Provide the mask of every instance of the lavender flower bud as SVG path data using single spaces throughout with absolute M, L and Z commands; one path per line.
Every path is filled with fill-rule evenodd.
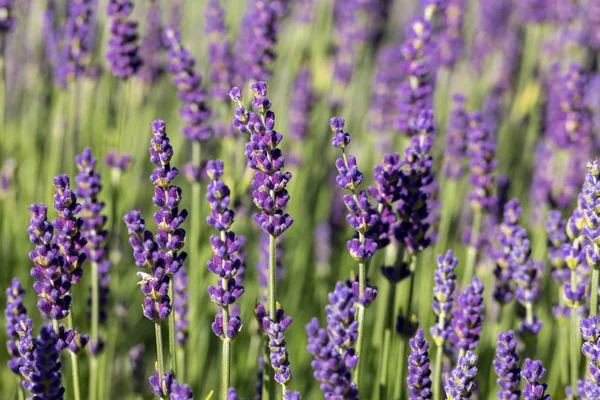
M 145 394 L 144 393 L 143 383 L 145 379 L 146 374 L 144 368 L 144 344 L 137 344 L 132 347 L 129 351 L 129 360 L 131 371 L 131 375 L 134 393 L 141 395 Z
M 16 325 L 27 318 L 27 311 L 23 304 L 23 300 L 25 295 L 25 291 L 20 282 L 17 278 L 13 278 L 11 285 L 6 291 L 6 308 L 4 314 L 6 318 L 6 330 L 8 337 L 7 347 L 9 351 L 10 360 L 8 362 L 8 366 L 15 374 L 19 375 L 19 360 L 20 354 L 18 348 L 18 344 L 19 336 L 15 328 Z
M 473 209 L 488 212 L 493 208 L 495 202 L 495 198 L 492 194 L 494 186 L 494 178 L 493 174 L 496 167 L 495 155 L 496 147 L 495 140 L 487 125 L 483 121 L 482 117 L 480 113 L 471 113 L 470 118 L 468 136 L 467 154 L 471 171 L 470 182 L 472 186 L 472 190 L 468 197 Z
M 106 57 L 109 62 L 111 71 L 115 76 L 125 79 L 135 75 L 142 63 L 142 61 L 138 54 L 138 42 L 137 23 L 132 21 L 128 20 L 133 10 L 133 2 L 130 0 L 110 0 L 108 6 L 108 14 L 111 18 L 110 25 L 110 35 Z
M 467 3 L 465 0 L 448 0 L 444 10 L 441 14 L 440 23 L 440 33 L 436 44 L 437 50 L 437 57 L 441 63 L 449 68 L 453 68 L 463 52 L 464 45 L 463 32 L 462 33 Z
M 513 331 L 499 333 L 496 351 L 496 357 L 493 362 L 494 370 L 498 376 L 497 383 L 500 388 L 497 394 L 499 399 L 518 399 L 520 395 L 520 390 L 518 389 L 520 378 L 519 358 L 516 351 L 517 343 Z
M 445 387 L 445 391 L 449 400 L 460 400 L 472 398 L 471 397 L 476 386 L 475 379 L 477 372 L 476 364 L 479 357 L 468 350 L 464 356 L 459 359 L 457 367 L 453 369 L 451 374 L 447 379 Z
M 161 398 L 168 398 L 174 400 L 189 400 L 193 399 L 193 393 L 188 385 L 179 384 L 174 378 L 172 372 L 166 372 L 161 378 L 157 369 L 154 374 L 148 379 L 155 395 Z
M 90 60 L 89 36 L 93 33 L 91 29 L 92 5 L 90 0 L 74 0 L 68 4 L 67 11 L 67 17 L 64 32 L 64 37 L 62 61 L 60 67 L 67 81 L 73 81 L 84 75 L 87 66 Z
M 544 383 L 540 383 L 539 380 L 545 375 L 546 371 L 542 366 L 542 362 L 538 360 L 534 361 L 528 358 L 525 361 L 524 369 L 520 372 L 521 378 L 525 379 L 525 386 L 523 393 L 524 398 L 534 400 L 550 400 L 551 398 L 549 394 L 544 394 L 548 386 Z
M 444 256 L 438 254 L 437 259 L 438 268 L 435 272 L 435 286 L 433 290 L 434 294 L 434 298 L 432 305 L 434 313 L 438 318 L 435 325 L 429 330 L 437 346 L 443 346 L 447 339 L 451 329 L 450 323 L 453 300 L 453 294 L 455 287 L 456 276 L 454 271 L 459 260 L 453 256 L 452 250 L 448 250 Z
M 446 148 L 444 158 L 444 166 L 443 168 L 445 176 L 451 179 L 458 179 L 463 175 L 464 169 L 464 164 L 467 148 L 467 137 L 469 126 L 469 116 L 466 110 L 466 99 L 464 95 L 456 93 L 453 97 L 454 106 L 450 114 L 447 131 Z
M 430 374 L 431 375 L 429 355 L 428 354 L 429 343 L 424 338 L 424 333 L 422 329 L 419 329 L 415 337 L 410 340 L 411 353 L 408 359 L 408 371 L 409 375 L 407 379 L 410 400 L 425 399 L 432 399 Z
M 311 109 L 313 105 L 315 96 L 311 88 L 310 75 L 310 68 L 303 67 L 298 70 L 293 84 L 292 93 L 293 105 L 290 110 L 289 115 L 289 134 L 292 142 L 298 144 L 304 142 L 308 137 L 308 133 Z M 295 151 L 292 155 L 292 163 L 297 165 L 302 163 L 302 156 L 299 151 Z
M 584 342 L 582 346 L 582 351 L 588 361 L 587 366 L 588 376 L 584 385 L 584 389 L 589 398 L 593 398 L 592 394 L 600 391 L 600 361 L 598 358 L 598 354 L 600 350 L 600 333 L 595 315 L 592 315 L 587 318 L 582 318 L 580 321 L 580 329 Z M 580 390 L 579 394 L 584 394 Z
M 205 15 L 206 23 L 205 32 L 209 35 L 208 54 L 212 90 L 211 93 L 217 100 L 224 102 L 228 101 L 228 92 L 234 82 L 234 64 L 231 46 L 231 42 L 226 37 L 227 33 L 227 29 L 224 22 L 224 10 L 219 0 L 209 0 L 205 9 Z
M 477 277 L 473 277 L 472 281 L 465 289 L 458 299 L 458 306 L 452 309 L 453 318 L 451 321 L 452 330 L 449 334 L 449 338 L 453 345 L 464 351 L 473 350 L 477 347 L 479 340 L 479 335 L 481 331 L 484 318 L 484 307 L 482 294 L 484 287 Z
M 131 155 L 127 153 L 117 154 L 116 149 L 111 149 L 104 159 L 105 164 L 109 167 L 122 173 L 127 171 L 132 161 Z
M 275 372 L 274 380 L 285 386 L 291 379 L 290 363 L 288 359 L 288 355 L 284 333 L 292 322 L 292 318 L 284 315 L 284 310 L 280 308 L 276 310 L 276 320 L 271 320 L 267 315 L 264 306 L 258 304 L 256 310 L 256 315 L 262 328 L 269 339 L 268 345 L 271 365 Z
M 600 268 L 600 251 L 598 249 L 600 242 L 600 167 L 597 160 L 593 160 L 588 162 L 586 166 L 588 172 L 585 178 L 585 182 L 582 188 L 582 194 L 580 198 L 580 202 L 584 218 L 584 225 L 581 233 L 593 244 L 586 246 L 586 259 L 589 265 L 595 269 Z
M 26 363 L 30 369 L 21 371 L 25 378 L 23 385 L 35 398 L 46 399 L 62 399 L 64 395 L 65 390 L 62 386 L 61 363 L 59 360 L 59 353 L 56 347 L 58 339 L 57 335 L 50 324 L 46 324 L 41 327 L 39 336 L 31 342 L 32 349 L 31 352 L 32 358 L 30 363 Z
M 399 87 L 402 81 L 403 76 L 399 73 L 401 69 L 402 56 L 400 50 L 397 45 L 388 45 L 380 49 L 377 58 L 377 70 L 372 84 L 371 99 L 368 115 L 368 126 L 371 132 L 381 135 L 387 132 L 394 130 L 397 110 L 398 95 Z M 384 141 L 383 148 L 387 151 L 387 140 L 382 137 L 380 140 Z

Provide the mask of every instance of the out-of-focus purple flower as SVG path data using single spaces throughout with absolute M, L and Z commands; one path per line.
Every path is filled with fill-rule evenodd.
M 335 47 L 334 70 L 334 79 L 339 85 L 343 87 L 349 84 L 352 78 L 360 48 L 366 37 L 363 25 L 359 17 L 360 7 L 359 1 L 351 0 L 336 0 L 334 3 L 334 39 Z
M 545 223 L 545 227 L 547 235 L 548 253 L 548 258 L 552 268 L 552 276 L 554 280 L 563 283 L 570 279 L 570 272 L 565 263 L 562 253 L 562 247 L 567 243 L 566 226 L 566 221 L 562 217 L 560 211 L 556 210 L 549 210 Z
M 144 366 L 144 356 L 145 350 L 143 344 L 135 344 L 129 351 L 129 360 L 131 371 L 131 375 L 134 394 L 144 395 L 144 388 L 143 383 L 145 379 L 146 374 Z
M 13 278 L 11 285 L 6 291 L 6 306 L 4 314 L 6 318 L 6 331 L 8 336 L 7 347 L 9 354 L 8 366 L 15 374 L 19 375 L 19 360 L 20 354 L 18 348 L 18 344 L 19 336 L 15 328 L 16 325 L 27 318 L 27 311 L 23 304 L 23 300 L 25 295 L 25 291 L 20 282 L 17 278 Z
M 142 65 L 136 75 L 144 82 L 151 84 L 158 81 L 165 71 L 161 56 L 162 50 L 162 12 L 157 0 L 151 0 L 147 9 L 146 26 L 139 52 L 142 61 Z
M 584 35 L 588 46 L 593 49 L 596 50 L 600 49 L 600 30 L 599 26 L 600 22 L 600 1 L 596 0 L 591 0 L 586 3 L 584 11 Z
M 463 175 L 465 167 L 465 161 L 468 141 L 467 140 L 469 125 L 469 116 L 466 107 L 466 99 L 464 95 L 456 93 L 453 97 L 454 106 L 451 111 L 448 122 L 444 160 L 444 164 L 443 169 L 445 176 L 451 179 L 459 179 Z
M 90 44 L 88 37 L 91 33 L 91 27 L 92 5 L 90 0 L 73 0 L 68 3 L 67 10 L 67 17 L 64 32 L 64 38 L 62 52 L 62 60 L 60 63 L 60 67 L 67 81 L 73 81 L 84 75 L 87 66 L 89 62 L 91 49 L 88 47 Z
M 256 377 L 255 391 L 254 400 L 262 400 L 263 396 L 264 373 L 265 369 L 265 364 L 263 356 L 259 356 L 258 361 L 258 366 L 257 370 Z
M 31 242 L 36 248 L 29 253 L 29 258 L 34 262 L 34 266 L 31 270 L 31 276 L 35 278 L 34 289 L 40 297 L 37 304 L 40 311 L 49 318 L 58 320 L 67 316 L 70 309 L 71 297 L 69 293 L 72 283 L 68 276 L 64 261 L 59 252 L 58 246 L 53 243 L 54 228 L 47 218 L 47 207 L 42 204 L 33 204 L 29 207 L 30 217 L 30 224 L 27 231 Z
M 173 304 L 175 315 L 175 323 L 176 341 L 180 346 L 184 346 L 188 341 L 189 332 L 188 331 L 188 311 L 189 307 L 188 302 L 188 279 L 185 267 L 181 267 L 178 272 L 173 278 L 174 290 L 174 295 Z
M 494 253 L 494 259 L 496 263 L 494 274 L 496 278 L 494 292 L 494 298 L 502 304 L 510 302 L 513 298 L 515 289 L 514 288 L 513 276 L 518 268 L 518 263 L 514 258 L 513 250 L 516 241 L 522 241 L 526 232 L 520 227 L 519 222 L 522 213 L 522 209 L 520 203 L 517 199 L 513 199 L 505 205 L 503 215 L 503 222 L 499 225 L 497 242 L 499 246 Z M 521 235 L 521 237 L 516 237 L 516 235 Z
M 315 357 L 311 363 L 314 373 L 314 377 L 321 383 L 320 387 L 326 398 L 337 395 L 345 399 L 358 399 L 358 387 L 352 380 L 352 370 L 358 362 L 354 345 L 358 336 L 357 329 L 359 324 L 355 319 L 355 295 L 351 287 L 351 282 L 337 282 L 334 292 L 329 294 L 330 305 L 326 306 L 327 316 L 327 328 L 320 328 L 318 319 L 314 317 L 306 327 L 308 338 L 307 350 Z
M 113 169 L 117 170 L 122 173 L 126 172 L 131 164 L 132 160 L 132 156 L 128 153 L 124 153 L 118 154 L 115 149 L 111 149 L 104 159 L 104 163 L 109 167 Z
M 554 2 L 548 2 L 544 0 L 524 0 L 517 3 L 518 7 L 518 14 L 523 21 L 528 22 L 535 23 L 539 23 L 547 21 L 552 18 L 552 7 L 554 4 Z
M 184 122 L 182 132 L 190 141 L 206 141 L 212 137 L 213 133 L 208 121 L 212 115 L 212 111 L 207 104 L 207 92 L 201 86 L 202 80 L 201 75 L 194 70 L 196 62 L 187 49 L 182 46 L 180 40 L 180 34 L 178 30 L 172 27 L 167 27 L 163 33 L 163 40 L 169 49 L 168 52 L 168 64 L 167 69 L 173 76 L 172 81 L 178 91 L 178 98 L 183 104 L 180 110 L 180 115 Z
M 408 375 L 407 380 L 409 391 L 409 400 L 423 399 L 424 400 L 432 398 L 431 383 L 430 375 L 431 375 L 429 355 L 428 354 L 429 343 L 425 340 L 423 330 L 419 329 L 415 337 L 410 340 L 411 353 L 408 359 Z
M 432 307 L 437 318 L 435 325 L 429 330 L 437 346 L 444 346 L 450 332 L 451 328 L 450 322 L 453 302 L 453 294 L 455 287 L 456 276 L 454 271 L 459 260 L 453 256 L 452 250 L 448 250 L 444 256 L 438 254 L 437 259 L 438 268 L 435 272 L 435 276 L 434 299 L 432 303 Z
M 378 249 L 382 249 L 390 243 L 394 233 L 394 225 L 397 221 L 397 215 L 394 210 L 395 204 L 401 197 L 404 183 L 402 170 L 403 164 L 398 153 L 384 154 L 382 162 L 374 167 L 374 176 L 375 185 L 368 188 L 369 194 L 378 202 L 377 211 L 378 215 L 377 220 L 372 229 L 368 232 L 368 236 L 373 237 L 377 243 Z M 394 267 L 384 267 L 387 272 Z
M 449 399 L 455 400 L 470 399 L 476 387 L 475 379 L 477 372 L 476 364 L 478 360 L 478 356 L 469 350 L 465 355 L 459 358 L 457 367 L 453 369 L 451 375 L 447 378 L 445 386 L 445 392 Z
M 194 398 L 194 393 L 188 385 L 184 384 L 179 384 L 174 378 L 172 372 L 166 372 L 163 377 L 160 377 L 159 371 L 156 369 L 155 374 L 148 378 L 154 394 L 162 399 L 168 398 L 172 400 L 190 400 Z
M 489 54 L 494 51 L 505 46 L 507 38 L 507 32 L 511 31 L 511 20 L 515 7 L 514 3 L 502 0 L 485 0 L 478 9 L 479 10 L 478 23 L 475 33 L 473 48 L 470 59 L 476 71 L 481 73 L 486 59 Z
M 275 114 L 270 109 L 272 104 L 267 97 L 267 82 L 256 82 L 251 85 L 254 95 L 252 104 L 254 112 L 247 112 L 240 103 L 240 93 L 238 88 L 233 88 L 229 96 L 238 103 L 233 124 L 241 133 L 251 133 L 250 141 L 246 145 L 245 155 L 248 161 L 248 167 L 255 170 L 252 184 L 254 203 L 260 212 L 253 214 L 254 221 L 262 230 L 272 236 L 277 237 L 284 233 L 293 223 L 293 218 L 284 211 L 290 197 L 286 188 L 292 177 L 291 172 L 283 172 L 285 161 L 282 152 L 278 147 L 283 137 L 282 133 L 275 131 Z
M 538 400 L 550 400 L 551 398 L 550 394 L 545 394 L 547 387 L 547 383 L 540 383 L 539 380 L 545 375 L 546 371 L 543 367 L 541 361 L 537 360 L 532 360 L 528 358 L 525 361 L 524 369 L 520 372 L 521 378 L 525 380 L 525 386 L 522 394 L 525 399 Z
M 0 34 L 4 35 L 12 31 L 15 27 L 17 22 L 13 12 L 14 4 L 14 0 L 2 0 L 0 3 Z
M 292 105 L 289 112 L 289 136 L 293 144 L 292 148 L 301 147 L 301 144 L 307 140 L 309 132 L 310 115 L 315 96 L 311 87 L 310 72 L 310 68 L 303 67 L 298 70 L 294 81 L 291 95 L 292 101 Z M 302 164 L 302 155 L 299 150 L 292 153 L 292 163 L 297 165 Z
M 142 64 L 142 60 L 139 55 L 137 23 L 128 19 L 133 11 L 133 0 L 110 0 L 108 6 L 107 13 L 111 18 L 109 31 L 110 35 L 106 57 L 109 62 L 112 73 L 116 76 L 120 78 L 126 79 L 136 74 Z
M 284 315 L 284 310 L 279 307 L 276 311 L 276 320 L 270 320 L 263 305 L 258 304 L 255 312 L 261 327 L 269 338 L 268 345 L 271 365 L 275 372 L 274 380 L 282 385 L 286 385 L 291 379 L 291 375 L 290 364 L 286 347 L 285 334 L 285 330 L 289 327 L 292 322 L 292 317 Z
M 242 248 L 243 243 L 230 228 L 234 221 L 235 212 L 228 208 L 230 201 L 230 189 L 221 179 L 223 172 L 224 164 L 222 160 L 208 161 L 206 170 L 210 180 L 208 187 L 206 198 L 212 209 L 211 216 L 207 217 L 207 223 L 219 232 L 219 236 L 213 234 L 210 239 L 213 252 L 213 257 L 206 264 L 208 270 L 218 276 L 218 286 L 209 286 L 208 290 L 211 300 L 219 307 L 219 311 L 216 315 L 212 327 L 214 333 L 223 340 L 230 340 L 234 338 L 242 327 L 241 318 L 231 315 L 231 307 L 240 297 L 244 292 L 244 288 L 237 282 L 239 269 L 243 266 L 238 256 Z
M 471 171 L 470 181 L 472 189 L 468 196 L 468 198 L 474 210 L 480 210 L 484 212 L 488 212 L 493 209 L 495 202 L 495 198 L 492 194 L 494 187 L 496 163 L 495 157 L 496 145 L 494 136 L 487 125 L 483 120 L 481 113 L 475 112 L 470 115 L 468 135 L 467 154 Z
M 440 16 L 440 31 L 436 42 L 437 52 L 437 59 L 444 65 L 449 68 L 453 68 L 456 63 L 462 54 L 464 46 L 463 32 L 463 27 L 467 3 L 465 0 L 448 0 L 443 11 Z
M 211 87 L 211 95 L 221 102 L 226 102 L 229 98 L 228 94 L 229 90 L 234 84 L 234 63 L 230 40 L 227 39 L 227 29 L 224 22 L 224 10 L 219 0 L 209 0 L 205 9 L 205 17 L 206 23 L 205 32 L 209 35 L 208 56 L 210 69 Z
M 520 381 L 520 377 L 519 358 L 516 351 L 517 343 L 513 331 L 499 332 L 496 350 L 496 356 L 493 362 L 494 370 L 498 376 L 497 383 L 500 389 L 497 394 L 499 399 L 518 399 L 520 395 L 520 391 L 518 388 Z
M 14 182 L 15 178 L 15 173 L 17 166 L 15 159 L 11 157 L 4 160 L 0 169 L 0 199 L 14 193 L 16 189 Z
M 315 0 L 299 0 L 295 2 L 294 8 L 293 15 L 294 20 L 303 25 L 311 26 L 312 22 L 314 21 L 317 5 Z
M 484 308 L 482 293 L 483 293 L 484 287 L 477 277 L 473 277 L 472 281 L 458 298 L 458 306 L 452 309 L 453 317 L 451 321 L 452 330 L 449 333 L 449 340 L 455 347 L 463 351 L 473 350 L 477 347 L 479 340 L 479 335 L 483 327 L 484 316 L 483 312 Z

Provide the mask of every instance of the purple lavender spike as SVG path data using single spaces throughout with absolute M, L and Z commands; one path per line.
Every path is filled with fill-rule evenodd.
M 476 364 L 478 360 L 478 356 L 474 354 L 469 349 L 465 355 L 460 357 L 456 368 L 452 370 L 451 374 L 446 381 L 445 392 L 449 399 L 460 400 L 472 398 L 471 397 L 476 387 L 475 379 L 477 372 Z
M 546 371 L 543 367 L 541 361 L 537 360 L 534 361 L 528 358 L 525 362 L 523 370 L 520 372 L 521 378 L 525 380 L 525 386 L 523 392 L 523 396 L 525 399 L 538 400 L 550 400 L 551 396 L 545 393 L 547 386 L 545 383 L 540 383 L 539 380 L 545 375 Z
M 142 64 L 142 60 L 139 56 L 138 51 L 138 40 L 137 23 L 130 20 L 129 19 L 133 9 L 133 2 L 130 0 L 110 0 L 108 5 L 107 14 L 111 17 L 110 26 L 110 35 L 106 57 L 109 62 L 112 73 L 116 76 L 120 78 L 126 79 L 136 74 Z
M 222 102 L 226 102 L 229 98 L 228 94 L 229 90 L 234 84 L 234 61 L 231 47 L 231 43 L 226 37 L 227 33 L 227 29 L 224 22 L 224 10 L 221 4 L 220 0 L 209 0 L 206 6 L 205 13 L 206 25 L 205 32 L 209 35 L 208 55 L 210 70 L 211 85 L 212 89 L 211 93 L 213 97 Z
M 427 399 L 432 399 L 431 382 L 430 376 L 431 372 L 429 367 L 430 363 L 428 352 L 429 344 L 424 338 L 424 333 L 422 329 L 418 329 L 415 337 L 410 340 L 411 353 L 408 359 L 408 371 L 409 375 L 407 379 L 410 400 Z
M 18 349 L 19 347 L 19 336 L 16 329 L 15 330 L 16 325 L 27 318 L 27 310 L 22 303 L 25 295 L 25 291 L 20 282 L 17 278 L 13 278 L 10 287 L 6 289 L 6 308 L 4 314 L 6 318 L 6 331 L 8 336 L 7 347 L 9 354 L 8 366 L 15 374 L 20 375 L 19 368 L 19 362 L 20 354 Z
M 469 350 L 474 350 L 477 346 L 479 342 L 479 337 L 484 319 L 484 307 L 482 294 L 483 294 L 484 287 L 477 277 L 473 277 L 472 281 L 465 289 L 458 299 L 458 307 L 454 307 L 452 311 L 453 317 L 451 321 L 452 329 L 449 334 L 449 339 L 451 343 L 463 353 Z
M 513 331 L 499 333 L 496 351 L 496 357 L 493 362 L 494 370 L 498 376 L 497 383 L 500 389 L 497 394 L 499 399 L 518 399 L 521 393 L 518 388 L 520 380 L 519 358 L 517 354 L 517 343 Z
M 453 303 L 453 295 L 455 287 L 456 276 L 454 271 L 458 262 L 457 258 L 453 257 L 453 252 L 449 249 L 444 256 L 438 254 L 437 259 L 438 268 L 435 272 L 435 276 L 434 299 L 432 303 L 433 310 L 438 319 L 435 324 L 430 330 L 430 332 L 437 346 L 444 346 L 446 342 L 451 329 L 450 323 Z

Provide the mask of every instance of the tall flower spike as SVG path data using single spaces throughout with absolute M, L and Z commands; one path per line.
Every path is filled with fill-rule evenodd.
M 284 310 L 280 308 L 277 309 L 275 320 L 271 320 L 266 313 L 265 307 L 258 303 L 256 310 L 256 315 L 261 327 L 264 331 L 269 339 L 268 343 L 271 365 L 275 372 L 274 377 L 275 381 L 282 385 L 286 385 L 291 379 L 291 372 L 285 338 L 285 332 L 292 322 L 292 317 L 284 315 Z
M 180 38 L 180 32 L 176 29 L 172 27 L 167 27 L 163 34 L 163 40 L 168 49 L 168 60 L 167 71 L 173 75 L 172 81 L 178 92 L 178 98 L 183 103 L 180 109 L 180 115 L 184 122 L 182 129 L 182 133 L 191 141 L 205 141 L 211 138 L 213 133 L 208 122 L 212 115 L 212 111 L 207 104 L 207 92 L 201 86 L 202 79 L 200 74 L 195 71 L 196 60 L 191 55 L 188 50 L 181 45 Z
M 454 307 L 452 311 L 453 315 L 451 322 L 452 330 L 449 334 L 449 338 L 453 345 L 463 353 L 469 350 L 473 350 L 477 347 L 479 340 L 479 335 L 481 331 L 484 318 L 484 307 L 482 294 L 483 294 L 484 287 L 477 277 L 473 277 L 472 281 L 465 289 L 458 299 L 458 307 Z
M 223 172 L 224 164 L 222 160 L 211 161 L 207 165 L 206 169 L 210 182 L 208 186 L 206 198 L 212 209 L 211 215 L 207 219 L 207 223 L 217 231 L 219 235 L 212 235 L 210 240 L 213 251 L 213 257 L 206 264 L 208 270 L 218 277 L 218 286 L 209 286 L 208 292 L 212 301 L 219 307 L 219 311 L 216 315 L 212 327 L 213 332 L 222 340 L 231 340 L 235 338 L 242 326 L 241 317 L 232 315 L 232 306 L 244 292 L 244 289 L 237 281 L 242 262 L 239 257 L 243 242 L 230 229 L 234 221 L 235 212 L 228 208 L 230 201 L 230 189 L 221 179 Z
M 408 359 L 408 371 L 409 375 L 407 379 L 409 390 L 409 400 L 432 399 L 431 382 L 430 375 L 431 375 L 429 355 L 428 354 L 429 343 L 424 338 L 424 333 L 422 329 L 419 329 L 414 338 L 410 339 L 409 343 L 411 348 L 411 353 Z
M 139 68 L 142 64 L 142 61 L 138 54 L 138 43 L 137 23 L 130 20 L 129 19 L 133 10 L 133 0 L 109 0 L 107 12 L 111 18 L 109 31 L 110 35 L 106 57 L 109 62 L 112 73 L 116 76 L 120 78 L 126 79 L 136 74 Z
M 460 94 L 454 94 L 453 99 L 454 107 L 452 108 L 448 122 L 446 142 L 446 148 L 444 158 L 444 164 L 443 169 L 445 176 L 451 179 L 458 179 L 463 175 L 465 167 L 465 162 L 467 147 L 467 136 L 469 125 L 469 116 L 466 110 L 466 99 L 464 95 Z
M 582 351 L 587 360 L 587 367 L 588 375 L 583 387 L 588 398 L 596 398 L 595 394 L 600 393 L 600 360 L 597 355 L 600 351 L 600 331 L 598 327 L 596 316 L 592 315 L 587 318 L 582 318 L 580 321 L 580 331 L 584 341 L 582 347 Z M 584 392 L 578 391 L 581 396 Z
M 476 364 L 478 360 L 478 356 L 468 350 L 464 356 L 460 357 L 456 368 L 452 370 L 451 374 L 447 379 L 445 387 L 446 394 L 449 400 L 462 400 L 471 398 L 472 394 L 476 387 L 475 379 L 477 372 Z
M 98 323 L 104 323 L 107 316 L 108 298 L 110 278 L 109 274 L 110 266 L 106 241 L 108 233 L 105 227 L 107 217 L 101 214 L 106 204 L 98 199 L 102 189 L 101 176 L 95 171 L 96 165 L 96 159 L 92 156 L 90 148 L 86 148 L 81 155 L 77 156 L 75 160 L 79 172 L 76 178 L 77 183 L 76 194 L 81 201 L 82 209 L 81 213 L 83 222 L 80 233 L 86 238 L 87 243 L 83 251 L 92 264 L 92 268 L 96 268 L 98 273 L 97 282 L 98 298 L 89 300 L 90 305 L 93 301 L 98 301 Z M 100 336 L 92 338 L 93 343 L 92 350 L 101 351 L 103 346 Z M 91 288 L 92 293 L 97 289 Z
M 162 42 L 162 13 L 158 0 L 151 0 L 147 9 L 146 22 L 146 26 L 139 53 L 143 63 L 137 75 L 142 81 L 151 84 L 157 82 L 165 72 L 165 67 L 163 64 L 161 54 L 163 49 Z
M 467 1 L 463 0 L 448 0 L 445 8 L 440 17 L 440 33 L 436 44 L 437 50 L 437 57 L 442 64 L 452 69 L 462 54 L 464 46 L 463 32 L 463 27 L 466 11 Z
M 600 167 L 597 160 L 593 160 L 588 162 L 586 166 L 588 171 L 582 189 L 582 194 L 580 198 L 580 202 L 584 218 L 584 225 L 581 233 L 589 240 L 590 244 L 586 246 L 585 252 L 587 263 L 597 271 L 600 267 L 600 251 L 599 247 L 600 243 Z
M 92 5 L 90 0 L 72 0 L 67 7 L 67 17 L 64 32 L 64 41 L 62 55 L 63 60 L 59 65 L 63 71 L 59 72 L 65 77 L 67 81 L 73 81 L 84 75 L 86 68 L 90 61 L 91 51 L 89 37 L 92 33 L 91 16 L 92 18 Z
M 211 85 L 212 89 L 211 94 L 219 101 L 225 102 L 229 99 L 228 92 L 234 83 L 234 64 L 231 43 L 227 38 L 227 29 L 224 22 L 224 10 L 221 4 L 220 0 L 209 0 L 205 9 L 205 16 L 206 24 L 205 31 L 209 37 L 208 51 L 208 55 L 210 70 Z
M 6 318 L 6 330 L 8 338 L 7 345 L 9 356 L 8 366 L 15 374 L 19 375 L 19 362 L 20 354 L 18 349 L 19 347 L 19 335 L 16 329 L 15 330 L 16 325 L 27 318 L 27 311 L 23 304 L 23 300 L 25 295 L 25 291 L 20 282 L 17 278 L 13 278 L 10 287 L 6 289 L 6 308 L 4 314 Z
M 434 299 L 432 303 L 432 307 L 435 314 L 438 318 L 435 325 L 429 330 L 437 346 L 444 346 L 451 329 L 450 323 L 453 301 L 453 295 L 455 287 L 456 276 L 454 271 L 459 260 L 453 256 L 452 250 L 448 250 L 444 256 L 438 254 L 437 259 L 438 268 L 435 272 L 435 276 Z
M 499 399 L 505 399 L 509 400 L 516 399 L 520 397 L 521 392 L 518 388 L 520 380 L 519 358 L 517 354 L 517 342 L 512 331 L 507 332 L 499 332 L 496 351 L 496 357 L 493 362 L 494 369 L 498 377 L 497 382 L 500 389 L 497 394 Z
M 70 311 L 71 297 L 69 293 L 72 283 L 68 276 L 64 260 L 60 255 L 58 246 L 53 243 L 54 228 L 47 218 L 47 207 L 42 204 L 33 204 L 29 207 L 30 217 L 30 224 L 27 231 L 30 237 L 31 243 L 35 245 L 35 249 L 29 252 L 29 258 L 33 261 L 34 265 L 29 274 L 36 279 L 33 287 L 39 298 L 37 304 L 39 310 L 48 318 L 58 320 L 66 317 Z
M 355 305 L 356 299 L 349 280 L 345 282 L 337 282 L 334 292 L 330 293 L 328 297 L 331 303 L 326 307 L 327 317 L 327 328 L 321 328 L 317 319 L 313 318 L 306 326 L 306 330 L 308 337 L 308 344 L 307 349 L 313 356 L 312 367 L 314 371 L 314 377 L 321 383 L 320 387 L 326 398 L 337 395 L 341 396 L 345 399 L 358 399 L 358 387 L 353 381 L 352 370 L 356 365 L 358 361 L 356 354 L 355 343 L 357 339 L 357 328 L 358 323 L 355 318 Z
M 525 380 L 525 386 L 523 392 L 523 398 L 530 400 L 550 400 L 551 396 L 545 393 L 548 384 L 538 382 L 545 375 L 546 371 L 543 367 L 541 361 L 537 360 L 532 360 L 528 358 L 525 361 L 524 369 L 520 372 L 521 378 Z
M 472 190 L 468 197 L 473 209 L 488 212 L 493 209 L 495 202 L 495 198 L 492 194 L 495 183 L 494 172 L 496 168 L 495 152 L 496 150 L 495 138 L 487 125 L 483 120 L 481 113 L 475 112 L 470 115 L 469 122 L 467 154 L 471 171 L 470 182 L 472 186 Z

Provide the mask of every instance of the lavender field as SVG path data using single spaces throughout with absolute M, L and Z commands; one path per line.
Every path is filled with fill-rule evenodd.
M 41 400 L 173 399 L 253 400 L 556 399 L 600 400 L 600 321 L 597 317 L 600 285 L 600 115 L 600 0 L 0 0 L 0 302 L 5 309 L 0 339 L 8 351 L 0 351 L 0 399 Z

